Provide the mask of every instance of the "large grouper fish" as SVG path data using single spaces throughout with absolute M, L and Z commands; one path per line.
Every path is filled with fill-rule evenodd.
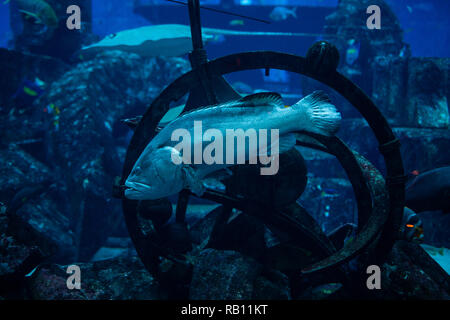
M 294 147 L 296 141 L 295 132 L 308 132 L 325 136 L 333 136 L 340 128 L 341 116 L 326 94 L 321 91 L 316 91 L 291 106 L 286 106 L 279 94 L 266 92 L 249 95 L 239 100 L 195 110 L 179 117 L 167 124 L 148 144 L 136 162 L 125 183 L 125 197 L 134 200 L 155 200 L 175 194 L 186 188 L 199 196 L 204 192 L 203 181 L 218 172 L 226 170 L 226 166 L 231 166 L 229 162 L 215 163 L 207 163 L 183 162 L 183 155 L 175 145 L 180 141 L 172 141 L 172 133 L 178 129 L 184 129 L 190 132 L 191 136 L 192 150 L 199 146 L 203 151 L 205 147 L 204 137 L 196 135 L 194 122 L 201 122 L 202 130 L 214 129 L 224 137 L 228 136 L 226 131 L 240 129 L 245 131 L 249 129 L 270 131 L 274 129 L 278 131 L 278 155 Z M 249 148 L 245 149 L 238 147 L 234 144 L 234 156 L 239 157 L 239 152 L 246 152 L 245 159 L 249 158 L 251 152 Z M 272 152 L 271 157 L 276 153 L 268 149 L 256 152 Z

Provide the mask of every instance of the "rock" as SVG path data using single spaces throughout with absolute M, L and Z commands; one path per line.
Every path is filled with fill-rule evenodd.
M 392 125 L 408 127 L 439 128 L 447 128 L 449 124 L 448 100 L 449 96 L 449 58 L 431 58 L 379 56 L 375 58 L 373 65 L 374 75 L 372 94 L 374 101 Z
M 22 218 L 24 222 L 28 224 L 37 232 L 55 247 L 54 253 L 52 251 L 51 261 L 62 263 L 66 263 L 74 258 L 76 253 L 76 244 L 74 234 L 71 229 L 71 223 L 65 212 L 61 212 L 54 200 L 55 197 L 47 194 L 37 199 L 28 201 L 25 205 L 18 210 L 17 214 Z
M 338 49 L 342 57 L 339 71 L 360 86 L 367 94 L 372 96 L 374 101 L 392 125 L 408 127 L 441 128 L 447 128 L 450 122 L 448 109 L 449 89 L 448 81 L 449 77 L 449 58 L 433 58 L 411 57 L 409 46 L 403 42 L 403 34 L 399 22 L 385 1 L 366 1 L 346 0 L 340 2 L 337 11 L 327 17 L 325 31 Z M 383 27 L 375 32 L 366 28 L 361 28 L 361 16 L 365 16 L 368 5 L 376 5 L 380 7 L 383 16 L 382 20 Z M 350 62 L 345 59 L 348 49 L 354 43 L 358 44 L 359 49 L 355 62 Z M 333 99 L 340 107 L 345 118 L 359 116 L 348 111 L 348 105 L 339 99 Z M 320 88 L 317 84 L 311 81 L 305 81 L 307 91 Z
M 448 76 L 450 68 L 450 59 L 411 58 L 408 63 L 409 70 L 408 89 L 408 101 L 407 108 L 409 121 L 416 124 L 418 127 L 433 128 L 448 128 L 450 123 L 448 104 L 449 88 Z
M 51 175 L 48 167 L 47 167 L 16 146 L 12 145 L 6 149 L 0 150 L 0 187 L 2 191 L 0 194 L 0 201 L 8 204 L 17 192 L 27 187 L 33 186 L 51 180 Z
M 408 124 L 408 114 L 409 112 L 407 107 L 408 101 L 407 91 L 408 91 L 407 77 L 408 73 L 408 57 L 397 57 L 377 56 L 374 60 L 372 67 L 374 71 L 373 79 L 372 96 L 374 102 L 383 114 L 388 119 L 390 124 L 399 126 Z
M 28 283 L 29 290 L 31 299 L 46 300 L 154 300 L 159 298 L 158 293 L 158 284 L 153 278 L 145 269 L 140 261 L 137 257 L 131 258 L 122 258 L 89 263 L 78 263 L 81 271 L 81 290 L 69 290 L 66 283 L 69 275 L 66 272 L 68 266 L 51 265 L 40 268 Z
M 418 245 L 414 243 L 402 240 L 395 243 L 386 263 L 381 267 L 381 278 L 382 288 L 380 298 L 385 299 L 406 299 L 429 300 L 446 300 L 450 299 L 450 281 L 447 273 Z
M 176 58 L 165 60 L 157 58 L 151 59 L 143 59 L 136 55 L 117 51 L 101 53 L 94 59 L 81 63 L 63 75 L 59 80 L 54 82 L 47 93 L 34 103 L 41 108 L 53 103 L 61 112 L 55 116 L 49 130 L 49 157 L 58 165 L 56 169 L 64 173 L 64 181 L 67 185 L 68 193 L 72 195 L 69 203 L 72 216 L 76 226 L 74 231 L 79 243 L 78 259 L 88 261 L 110 234 L 123 223 L 121 207 L 112 199 L 112 188 L 115 176 L 121 175 L 122 164 L 119 158 L 112 129 L 126 113 L 133 112 L 139 114 L 143 112 L 144 102 L 148 103 L 161 91 L 162 87 L 187 70 L 187 63 L 184 59 Z
M 282 212 L 295 222 L 314 233 L 314 240 L 311 241 L 310 235 L 298 234 L 299 230 L 292 228 L 288 230 L 282 229 L 279 220 L 274 219 L 277 213 L 269 211 L 264 212 L 264 217 L 269 220 L 265 223 L 261 217 L 257 218 L 254 213 L 243 213 L 238 210 L 233 210 L 229 216 L 218 216 L 223 213 L 221 207 L 213 211 L 190 230 L 194 237 L 197 251 L 206 247 L 218 250 L 228 250 L 235 251 L 252 258 L 271 269 L 286 272 L 297 271 L 306 266 L 325 257 L 328 251 L 324 251 L 323 246 L 332 245 L 326 238 L 318 224 L 305 210 L 298 205 L 294 205 L 283 209 Z
M 398 137 L 401 143 L 401 151 L 406 173 L 415 170 L 421 172 L 433 169 L 442 166 L 449 165 L 448 153 L 444 150 L 450 149 L 450 131 L 443 129 L 434 129 L 394 128 L 394 132 Z
M 199 245 L 203 243 L 206 244 L 209 239 L 215 223 L 215 222 L 222 211 L 224 207 L 220 206 L 209 213 L 204 217 L 191 226 L 190 230 L 191 238 L 194 244 Z
M 394 127 L 393 131 L 400 141 L 402 157 L 406 173 L 417 169 L 420 172 L 432 169 L 438 167 L 448 165 L 448 154 L 444 151 L 450 149 L 450 130 L 440 129 L 410 128 L 400 127 Z M 382 171 L 384 167 L 384 162 L 382 157 L 377 148 L 378 144 L 371 130 L 368 126 L 365 121 L 353 119 L 343 121 L 342 127 L 338 135 L 345 142 L 353 149 L 357 151 L 361 154 Z M 353 133 L 358 131 L 358 135 Z
M 24 292 L 23 277 L 40 263 L 53 254 L 55 250 L 54 243 L 49 242 L 43 235 L 36 232 L 33 228 L 17 215 L 12 215 L 7 213 L 6 207 L 0 202 L 0 296 L 9 299 L 22 299 Z
M 37 77 L 48 84 L 55 80 L 69 68 L 69 66 L 57 59 L 45 56 L 41 56 L 23 53 L 17 51 L 0 48 L 0 72 L 2 76 L 0 80 L 0 86 L 2 89 L 0 92 L 0 105 L 5 107 L 10 106 L 10 99 L 17 91 L 21 82 L 25 79 L 33 80 Z M 6 111 L 2 108 L 0 112 L 4 112 Z M 17 134 L 21 132 L 14 132 Z
M 359 31 L 357 34 L 373 42 L 375 56 L 399 53 L 402 47 L 403 41 L 402 36 L 402 32 L 399 21 L 385 0 L 341 0 L 336 11 L 326 18 L 325 34 L 337 34 L 345 37 L 337 40 L 342 41 L 348 40 L 355 35 L 355 31 Z M 375 5 L 379 6 L 383 15 L 382 30 L 375 32 L 365 27 L 361 28 L 361 17 L 367 17 L 367 8 L 371 5 Z M 390 44 L 396 42 L 396 48 L 390 48 L 385 43 Z M 399 51 L 394 51 L 396 49 Z
M 418 214 L 423 224 L 424 234 L 424 243 L 437 247 L 441 247 L 450 248 L 450 239 L 448 235 L 448 231 L 450 227 L 450 214 L 444 214 L 440 212 L 423 212 Z
M 11 145 L 7 150 L 0 150 L 0 175 L 1 193 L 0 200 L 7 205 L 10 217 L 16 222 L 10 228 L 11 233 L 25 242 L 39 247 L 47 256 L 52 255 L 53 261 L 64 262 L 73 258 L 75 244 L 67 210 L 63 203 L 57 201 L 64 195 L 64 190 L 59 190 L 56 183 L 57 177 L 50 174 L 50 169 L 16 146 Z M 39 238 L 46 239 L 36 242 L 36 234 Z M 24 232 L 24 228 L 29 231 Z
M 46 0 L 53 10 L 58 18 L 58 24 L 54 27 L 48 27 L 43 33 L 41 24 L 31 23 L 32 19 L 25 19 L 17 9 L 13 6 L 10 7 L 10 12 L 12 24 L 11 25 L 14 37 L 13 39 L 14 47 L 18 50 L 25 51 L 48 56 L 56 57 L 70 62 L 73 54 L 81 48 L 81 45 L 94 35 L 90 34 L 91 26 L 91 0 Z M 79 5 L 81 12 L 81 30 L 70 30 L 67 26 L 66 22 L 69 17 L 66 11 L 70 5 Z M 21 28 L 14 27 L 19 24 L 23 25 Z
M 403 40 L 403 33 L 398 19 L 385 1 L 381 0 L 343 0 L 339 2 L 337 10 L 326 18 L 326 23 L 324 27 L 325 34 L 324 39 L 331 41 L 338 49 L 341 57 L 341 63 L 339 69 L 345 75 L 355 82 L 366 92 L 370 94 L 373 82 L 371 64 L 374 58 L 378 56 L 398 56 L 406 46 Z M 382 14 L 382 26 L 381 30 L 371 30 L 366 27 L 365 22 L 361 17 L 368 17 L 366 10 L 371 5 L 376 5 L 380 7 Z M 347 50 L 352 40 L 360 44 L 357 60 L 352 63 L 347 63 Z
M 200 253 L 194 266 L 192 280 L 190 287 L 189 299 L 196 300 L 243 300 L 252 298 L 254 287 L 254 283 L 261 271 L 261 265 L 254 260 L 239 253 L 234 251 L 222 251 L 211 249 L 205 249 Z
M 289 278 L 284 274 L 278 271 L 271 271 L 264 274 L 257 277 L 254 283 L 254 289 L 252 299 L 257 300 L 291 300 L 291 295 L 289 285 Z

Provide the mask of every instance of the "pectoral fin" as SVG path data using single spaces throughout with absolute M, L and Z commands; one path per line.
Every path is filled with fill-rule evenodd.
M 192 192 L 198 196 L 202 196 L 205 191 L 205 187 L 203 185 L 202 181 L 198 177 L 196 171 L 193 167 L 189 166 L 185 166 L 184 165 L 183 170 L 185 174 L 185 181 L 186 185 Z
M 294 134 L 286 134 L 288 135 L 283 135 L 279 140 L 279 153 L 283 153 L 288 151 L 294 147 L 296 143 L 296 138 Z
M 259 155 L 268 156 L 285 153 L 294 147 L 296 143 L 296 138 L 294 134 L 288 134 L 280 136 L 278 140 L 279 141 L 273 141 L 273 147 L 271 141 L 267 141 L 267 147 L 265 148 L 260 148 L 259 151 Z
M 226 180 L 226 179 L 231 177 L 232 175 L 231 169 L 225 168 L 224 169 L 218 170 L 211 173 L 205 176 L 207 177 L 204 178 L 208 178 L 215 179 L 221 181 Z

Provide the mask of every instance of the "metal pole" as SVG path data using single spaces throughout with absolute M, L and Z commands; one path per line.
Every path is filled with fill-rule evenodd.
M 207 62 L 206 52 L 203 47 L 202 32 L 201 28 L 200 11 L 200 7 L 199 0 L 188 0 L 188 7 L 190 20 L 191 34 L 193 46 L 193 50 L 189 57 L 191 62 L 192 68 L 198 67 L 200 65 Z

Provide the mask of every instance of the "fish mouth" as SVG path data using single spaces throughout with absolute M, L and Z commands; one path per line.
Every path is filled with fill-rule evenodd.
M 142 200 L 142 199 L 151 189 L 152 188 L 148 185 L 143 183 L 137 182 L 126 181 L 125 184 L 124 193 L 126 198 L 133 200 Z

